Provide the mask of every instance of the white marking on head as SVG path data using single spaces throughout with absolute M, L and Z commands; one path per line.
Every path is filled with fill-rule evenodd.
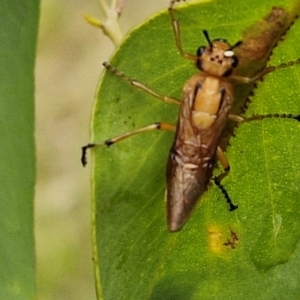
M 234 52 L 232 50 L 228 50 L 224 52 L 224 57 L 225 57 L 229 58 L 234 56 Z

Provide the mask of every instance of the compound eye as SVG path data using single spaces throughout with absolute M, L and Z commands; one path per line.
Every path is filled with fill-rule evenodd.
M 196 54 L 198 58 L 199 57 L 202 56 L 202 55 L 204 52 L 206 48 L 205 46 L 200 46 L 202 47 L 199 47 Z
M 237 56 L 232 56 L 231 59 L 231 66 L 234 68 L 236 68 L 238 64 L 238 60 Z

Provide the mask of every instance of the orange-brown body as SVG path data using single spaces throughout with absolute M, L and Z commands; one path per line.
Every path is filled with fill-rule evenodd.
M 234 56 L 228 43 L 222 40 L 216 40 L 210 43 L 210 47 L 200 48 L 199 60 L 196 63 L 199 69 L 203 72 L 190 78 L 185 85 L 183 91 L 182 101 L 180 109 L 175 137 L 170 153 L 167 165 L 167 190 L 166 194 L 167 208 L 167 222 L 168 228 L 171 232 L 180 230 L 184 225 L 188 219 L 199 198 L 207 189 L 215 164 L 217 148 L 231 108 L 233 96 L 232 85 L 227 79 L 225 74 L 230 74 L 233 67 L 237 62 L 236 58 L 232 59 Z
M 232 96 L 231 85 L 219 78 L 200 75 L 196 75 L 189 80 L 184 87 L 183 96 L 183 100 L 180 110 L 175 139 L 170 152 L 167 168 L 167 222 L 170 231 L 177 231 L 185 224 L 190 215 L 198 199 L 206 190 L 214 168 L 217 148 L 220 137 L 226 123 L 231 106 Z M 204 86 L 205 88 L 198 87 L 198 85 Z

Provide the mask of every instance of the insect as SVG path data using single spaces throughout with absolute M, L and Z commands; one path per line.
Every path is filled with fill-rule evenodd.
M 240 61 L 234 51 L 241 45 L 242 41 L 236 42 L 233 46 L 223 39 L 210 40 L 207 30 L 202 31 L 208 45 L 199 47 L 195 55 L 185 52 L 181 44 L 179 24 L 174 15 L 174 5 L 181 0 L 171 0 L 169 7 L 169 13 L 174 34 L 177 48 L 181 56 L 194 62 L 199 72 L 187 81 L 183 88 L 182 101 L 158 94 L 139 82 L 130 78 L 107 63 L 102 64 L 107 70 L 128 81 L 134 86 L 147 92 L 166 103 L 171 103 L 180 105 L 177 127 L 169 123 L 159 122 L 146 126 L 107 140 L 102 143 L 90 143 L 83 147 L 81 160 L 84 166 L 86 162 L 86 149 L 104 145 L 109 146 L 128 137 L 144 132 L 154 130 L 160 130 L 175 131 L 175 138 L 168 157 L 166 176 L 167 185 L 166 196 L 167 226 L 170 232 L 179 231 L 186 223 L 199 199 L 207 189 L 209 183 L 212 179 L 221 190 L 230 206 L 231 211 L 237 208 L 231 201 L 229 196 L 221 184 L 221 180 L 228 174 L 230 167 L 220 145 L 220 140 L 228 119 L 238 122 L 245 122 L 270 117 L 284 117 L 293 118 L 299 121 L 299 116 L 287 115 L 277 115 L 255 116 L 248 118 L 230 114 L 234 97 L 234 87 L 231 81 L 235 81 L 245 84 L 252 83 L 275 70 L 299 63 L 299 59 L 288 64 L 266 67 L 252 77 L 239 76 L 233 73 Z M 218 158 L 224 170 L 223 174 L 213 177 L 213 169 Z

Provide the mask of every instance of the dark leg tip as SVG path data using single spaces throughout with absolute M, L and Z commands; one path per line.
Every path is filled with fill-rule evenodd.
M 237 208 L 238 210 L 238 205 L 234 205 L 232 202 L 230 205 L 230 207 L 229 211 L 231 212 L 236 210 Z
M 87 164 L 87 161 L 86 157 L 87 149 L 91 148 L 96 146 L 96 144 L 91 143 L 89 144 L 88 144 L 82 147 L 81 150 L 82 148 L 81 162 L 84 168 Z
M 300 122 L 300 115 L 297 115 L 292 118 L 296 120 L 299 122 Z
M 104 143 L 107 147 L 111 146 L 114 142 L 110 140 L 106 140 Z
M 85 146 L 83 147 L 82 148 L 81 162 L 83 166 L 84 168 L 87 164 L 86 153 L 87 147 Z

